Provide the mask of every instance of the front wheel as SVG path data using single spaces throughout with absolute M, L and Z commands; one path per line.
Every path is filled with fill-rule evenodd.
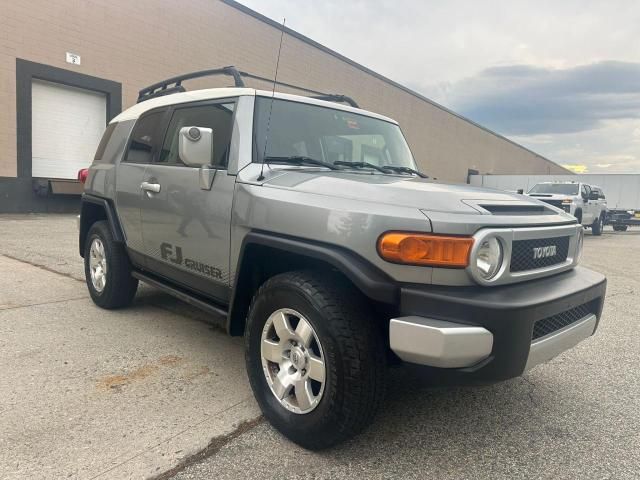
M 592 227 L 592 234 L 596 236 L 602 235 L 602 231 L 604 227 L 604 217 L 605 216 L 601 215 L 593 222 Z
M 382 402 L 384 386 L 385 358 L 385 345 L 365 301 L 356 289 L 340 277 L 316 272 L 289 272 L 272 277 L 259 290 L 252 301 L 245 334 L 247 372 L 255 396 L 265 416 L 275 428 L 291 440 L 307 449 L 316 450 L 333 446 L 362 431 L 372 420 Z
M 616 231 L 623 232 L 627 230 L 627 225 L 614 225 L 613 227 L 614 231 Z

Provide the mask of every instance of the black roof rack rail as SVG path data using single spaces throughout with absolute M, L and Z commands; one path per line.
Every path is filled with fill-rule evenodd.
M 187 91 L 182 84 L 183 81 L 207 76 L 220 75 L 228 75 L 234 78 L 235 87 L 246 87 L 242 77 L 253 79 L 270 83 L 274 83 L 273 79 L 260 76 L 243 71 L 239 71 L 233 65 L 220 68 L 194 72 L 174 77 L 158 82 L 139 91 L 137 103 L 153 98 Z M 291 84 L 275 80 L 275 84 L 305 92 L 311 94 L 310 98 L 335 102 L 346 103 L 355 108 L 360 108 L 356 101 L 346 95 L 330 94 Z
M 333 94 L 329 94 L 304 87 L 275 80 L 275 84 L 282 86 L 298 90 L 312 94 L 311 98 L 322 100 L 344 103 L 347 103 L 355 108 L 360 108 L 356 101 L 345 95 Z M 271 79 L 252 74 L 247 72 L 241 71 L 240 74 L 243 77 L 249 78 L 271 83 L 274 83 L 274 79 Z
M 151 85 L 139 91 L 137 103 L 153 98 L 186 91 L 182 84 L 183 81 L 207 76 L 220 75 L 228 75 L 234 77 L 235 87 L 246 87 L 239 72 L 234 66 L 228 66 L 216 69 L 204 70 L 173 77 Z
M 337 94 L 324 94 L 310 97 L 315 99 L 335 102 L 346 103 L 350 105 L 355 108 L 360 108 L 356 101 L 350 97 L 345 95 Z

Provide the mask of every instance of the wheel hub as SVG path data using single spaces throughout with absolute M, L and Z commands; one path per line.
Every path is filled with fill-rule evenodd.
M 263 329 L 261 340 L 261 359 L 265 378 L 273 394 L 282 406 L 293 413 L 302 414 L 312 411 L 319 403 L 324 392 L 326 370 L 324 354 L 318 338 L 310 322 L 297 311 L 289 309 L 280 309 L 269 316 Z
M 98 238 L 94 238 L 91 244 L 89 254 L 89 268 L 92 285 L 97 292 L 100 293 L 105 289 L 107 278 L 106 279 L 107 272 L 107 262 L 105 250 L 102 241 Z
M 297 347 L 293 347 L 290 353 L 290 359 L 294 367 L 298 370 L 303 370 L 306 365 L 307 361 L 306 354 L 303 348 Z

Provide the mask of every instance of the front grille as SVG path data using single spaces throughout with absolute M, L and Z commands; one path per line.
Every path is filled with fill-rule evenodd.
M 595 313 L 591 305 L 587 303 L 561 313 L 536 321 L 534 325 L 532 340 L 533 341 L 557 331 L 582 319 L 588 315 Z
M 536 198 L 539 200 L 543 202 L 547 203 L 556 207 L 561 208 L 562 206 L 562 200 L 558 200 L 541 198 Z
M 537 200 L 539 200 L 543 202 L 568 212 L 570 211 L 570 205 L 568 204 L 563 204 L 563 201 L 561 200 L 546 199 L 542 198 L 537 198 Z
M 512 245 L 512 251 L 510 272 L 519 272 L 537 269 L 547 267 L 565 262 L 568 256 L 569 245 L 570 237 L 566 236 L 541 239 L 521 240 L 514 241 Z M 536 258 L 536 249 L 547 247 L 555 246 L 555 254 L 547 256 L 541 255 Z M 551 252 L 547 249 L 542 254 L 548 254 Z

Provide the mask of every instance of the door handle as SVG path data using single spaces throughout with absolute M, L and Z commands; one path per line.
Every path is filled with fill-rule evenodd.
M 142 182 L 140 186 L 142 190 L 144 190 L 148 192 L 159 193 L 161 189 L 161 185 L 157 183 Z

